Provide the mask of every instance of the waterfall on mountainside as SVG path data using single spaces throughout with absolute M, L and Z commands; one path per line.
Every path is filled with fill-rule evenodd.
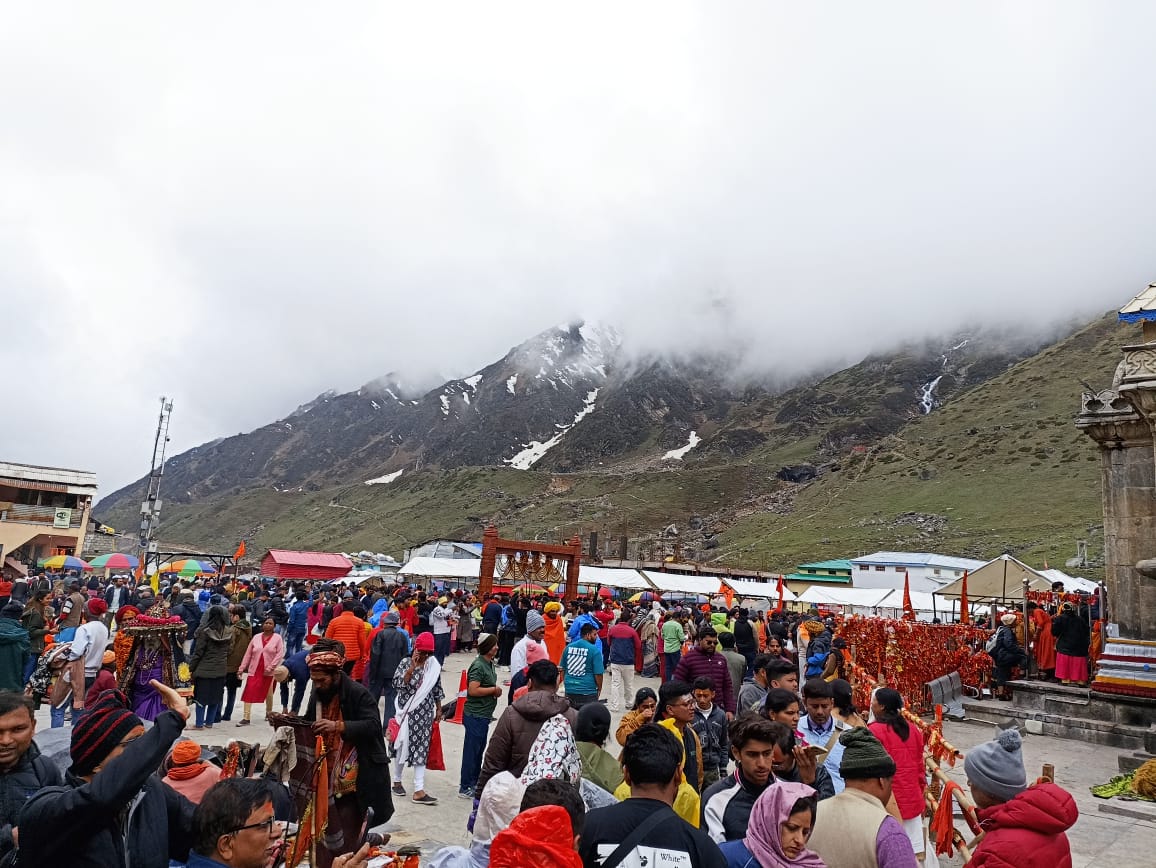
M 919 400 L 921 411 L 924 415 L 929 414 L 935 405 L 935 391 L 942 378 L 942 375 L 935 378 L 922 386 L 921 396 Z

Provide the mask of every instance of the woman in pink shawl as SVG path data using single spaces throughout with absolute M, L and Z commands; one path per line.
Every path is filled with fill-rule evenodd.
M 729 868 L 827 868 L 819 855 L 805 848 L 814 824 L 816 808 L 816 792 L 812 787 L 799 783 L 780 781 L 765 789 L 753 805 L 748 823 L 747 834 L 744 839 L 725 842 L 719 845 Z

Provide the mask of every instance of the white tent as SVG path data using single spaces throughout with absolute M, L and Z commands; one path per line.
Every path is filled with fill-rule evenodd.
M 1094 581 L 1068 575 L 1059 569 L 1047 569 L 1038 571 L 1051 582 L 1063 582 L 1065 593 L 1073 593 L 1082 592 L 1093 594 L 1099 589 L 1099 585 Z
M 718 594 L 721 584 L 718 576 L 709 576 L 669 573 L 649 570 L 639 571 L 655 589 L 661 592 L 677 594 L 700 595 L 710 597 Z
M 760 582 L 723 577 L 722 582 L 735 591 L 736 595 L 743 598 L 755 598 L 777 602 L 778 598 L 777 581 Z M 793 602 L 799 598 L 788 588 L 784 581 L 783 598 L 785 602 Z
M 884 600 L 892 593 L 893 589 L 876 589 L 866 588 L 810 586 L 797 598 L 802 602 L 852 608 L 852 610 L 873 610 L 879 608 Z
M 1050 591 L 1051 581 L 1042 572 L 1034 569 L 1007 553 L 992 560 L 967 575 L 967 591 L 969 600 L 1022 600 L 1025 578 L 1031 591 Z M 939 597 L 961 597 L 963 582 L 962 577 L 935 592 Z
M 579 584 L 599 586 L 628 590 L 649 590 L 650 586 L 638 570 L 600 567 L 593 565 L 581 565 L 579 569 Z
M 410 579 L 460 580 L 467 579 L 479 580 L 481 559 L 459 558 L 415 557 L 398 570 L 398 575 Z

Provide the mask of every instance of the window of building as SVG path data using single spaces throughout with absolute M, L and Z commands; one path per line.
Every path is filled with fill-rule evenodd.
M 941 569 L 937 568 L 933 568 L 933 574 L 937 576 L 941 575 Z
M 875 566 L 875 571 L 879 571 L 882 572 L 886 570 L 886 566 L 878 565 L 880 566 Z
M 900 573 L 905 572 L 905 568 L 901 566 L 897 566 L 894 568 L 897 573 Z
M 859 564 L 858 566 L 859 570 L 864 571 L 868 571 L 871 567 L 867 564 Z

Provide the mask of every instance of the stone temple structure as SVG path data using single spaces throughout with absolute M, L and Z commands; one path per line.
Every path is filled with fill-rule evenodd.
M 1098 393 L 1084 393 L 1076 425 L 1100 447 L 1105 543 L 1105 572 L 1107 596 L 1107 618 L 1119 634 L 1106 639 L 1101 669 L 1091 689 L 1095 692 L 1156 699 L 1156 283 L 1139 294 L 1120 311 L 1120 321 L 1142 323 L 1144 344 L 1123 347 L 1123 358 L 1117 368 L 1112 386 Z

